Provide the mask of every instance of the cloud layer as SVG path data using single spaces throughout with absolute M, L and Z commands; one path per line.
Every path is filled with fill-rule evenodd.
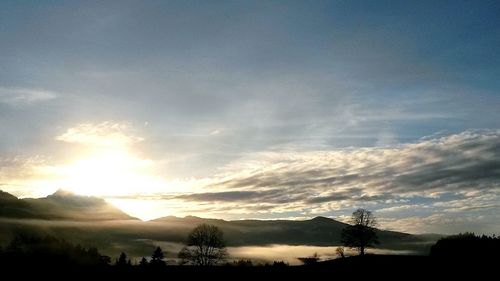
M 366 148 L 331 151 L 303 152 L 304 153 L 284 152 L 260 153 L 239 161 L 231 166 L 211 184 L 205 187 L 209 192 L 179 195 L 175 199 L 206 204 L 215 204 L 223 208 L 224 204 L 231 206 L 230 211 L 244 215 L 256 214 L 267 215 L 273 214 L 307 216 L 323 214 L 333 214 L 358 207 L 366 207 L 378 211 L 381 215 L 390 217 L 396 214 L 400 216 L 406 213 L 421 214 L 425 217 L 443 212 L 459 216 L 463 213 L 488 213 L 499 214 L 500 176 L 500 130 L 483 130 L 481 131 L 467 131 L 459 134 L 433 139 L 429 139 L 393 148 Z M 395 220 L 388 224 L 398 228 Z M 234 208 L 236 202 L 238 207 Z

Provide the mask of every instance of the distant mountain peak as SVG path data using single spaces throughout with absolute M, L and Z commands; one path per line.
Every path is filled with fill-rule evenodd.
M 43 199 L 61 204 L 68 206 L 79 207 L 87 207 L 94 206 L 92 207 L 101 206 L 106 206 L 107 204 L 104 199 L 98 197 L 92 196 L 79 195 L 67 190 L 62 189 L 58 189 L 56 192 L 44 198 L 40 198 Z
M 309 221 L 317 223 L 331 223 L 344 224 L 344 223 L 332 218 L 327 217 L 323 216 L 317 216 L 313 218 L 309 220 Z
M 4 217 L 11 218 L 25 218 L 51 220 L 97 221 L 116 220 L 137 220 L 119 209 L 109 204 L 102 198 L 91 196 L 86 196 L 78 195 L 63 189 L 59 189 L 54 193 L 42 198 L 27 198 L 19 199 L 8 193 L 0 190 L 0 218 Z
M 71 196 L 77 196 L 76 194 L 70 191 L 63 189 L 59 188 L 61 189 L 59 189 L 51 195 L 50 196 L 64 197 Z
M 179 217 L 170 215 L 171 216 L 162 217 L 155 219 L 151 220 L 153 221 L 160 222 L 165 222 L 169 221 L 174 222 L 179 222 L 181 221 L 193 223 L 204 223 L 221 222 L 225 222 L 225 220 L 219 219 L 197 217 L 199 216 L 188 215 L 183 217 Z
M 70 191 L 63 189 L 58 189 L 56 192 L 46 197 L 47 199 L 68 200 L 72 202 L 79 201 L 79 202 L 94 203 L 105 203 L 105 200 L 102 198 L 94 196 L 89 196 L 77 194 L 71 191 Z
M 332 225 L 334 224 L 338 226 L 342 226 L 343 227 L 347 225 L 343 222 L 339 221 L 335 219 L 323 216 L 317 216 L 309 220 L 308 221 L 308 222 L 313 223 L 317 225 Z
M 7 192 L 5 192 L 1 190 L 0 191 L 0 199 L 3 200 L 16 200 L 19 199 L 15 196 Z
M 327 217 L 321 216 L 317 216 L 312 219 L 310 220 L 315 221 L 330 221 L 335 220 Z
M 184 217 L 184 219 L 197 220 L 202 220 L 202 218 L 197 216 L 189 215 L 188 215 Z

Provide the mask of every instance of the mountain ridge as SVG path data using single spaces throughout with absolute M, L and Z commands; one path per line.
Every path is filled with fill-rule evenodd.
M 33 219 L 59 220 L 66 219 L 80 221 L 117 220 L 138 219 L 129 215 L 115 207 L 107 203 L 104 199 L 92 196 L 87 196 L 77 195 L 71 192 L 60 189 L 54 193 L 45 197 L 39 198 L 18 198 L 11 194 L 0 190 L 0 217 L 24 219 L 28 218 Z
M 149 221 L 142 221 L 132 217 L 107 203 L 104 199 L 90 196 L 82 196 L 60 191 L 46 197 L 35 199 L 19 199 L 5 192 L 0 192 L 0 225 L 3 230 L 0 234 L 0 242 L 4 243 L 19 233 L 27 233 L 31 235 L 54 235 L 86 244 L 95 245 L 109 253 L 118 254 L 125 249 L 130 252 L 139 255 L 145 255 L 155 245 L 165 242 L 183 244 L 190 231 L 199 224 L 210 224 L 219 227 L 223 232 L 228 246 L 235 247 L 243 246 L 288 245 L 333 246 L 341 245 L 340 233 L 347 224 L 331 218 L 320 216 L 305 220 L 227 220 L 190 216 L 182 217 L 168 216 Z M 400 250 L 407 250 L 424 253 L 437 238 L 392 231 L 377 230 L 381 248 Z

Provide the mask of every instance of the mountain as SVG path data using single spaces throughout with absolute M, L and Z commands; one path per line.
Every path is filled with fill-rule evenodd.
M 0 201 L 7 200 L 5 201 L 12 200 L 17 200 L 18 198 L 8 193 L 1 190 L 0 191 Z
M 215 225 L 222 229 L 229 245 L 239 246 L 244 245 L 267 245 L 272 244 L 305 245 L 325 246 L 340 245 L 340 236 L 342 229 L 348 225 L 333 219 L 319 216 L 308 220 L 239 220 L 229 221 L 217 219 L 207 219 L 190 216 L 183 218 L 169 216 L 157 219 L 151 222 L 162 225 L 169 228 L 171 232 L 184 232 L 186 233 L 196 225 L 204 223 Z M 377 234 L 381 243 L 379 246 L 384 248 L 403 249 L 420 249 L 428 239 L 415 235 L 400 232 L 381 230 L 377 230 Z
M 209 224 L 218 226 L 223 232 L 228 246 L 234 247 L 245 246 L 264 246 L 274 244 L 324 246 L 340 246 L 340 233 L 347 224 L 325 217 L 317 217 L 307 220 L 236 220 L 230 221 L 189 216 L 182 218 L 171 216 L 145 222 L 133 218 L 99 198 L 76 195 L 60 189 L 55 193 L 44 198 L 34 199 L 19 199 L 5 192 L 0 192 L 0 246 L 6 243 L 17 234 L 24 234 L 40 236 L 53 235 L 85 245 L 96 246 L 106 254 L 117 255 L 122 251 L 138 256 L 149 255 L 156 245 L 170 245 L 167 247 L 177 247 L 185 242 L 190 231 L 199 224 Z M 383 230 L 377 230 L 381 248 L 395 250 L 405 250 L 423 253 L 427 253 L 430 246 L 438 238 Z
M 204 223 L 215 225 L 223 230 L 226 238 L 234 245 L 254 245 L 277 244 L 282 244 L 303 245 L 307 244 L 322 245 L 332 245 L 332 243 L 339 243 L 341 230 L 346 226 L 346 224 L 324 217 L 317 217 L 313 219 L 300 221 L 286 220 L 239 220 L 229 221 L 213 219 L 207 219 L 190 216 L 184 218 L 168 217 L 154 220 L 155 223 L 161 223 L 171 225 L 176 225 L 176 228 L 191 228 L 195 225 Z
M 7 218 L 39 219 L 50 220 L 94 221 L 111 220 L 122 220 L 135 219 L 111 205 L 101 198 L 76 195 L 70 192 L 58 189 L 55 193 L 44 198 L 32 199 L 33 198 L 19 199 L 6 192 L 0 191 L 0 217 Z

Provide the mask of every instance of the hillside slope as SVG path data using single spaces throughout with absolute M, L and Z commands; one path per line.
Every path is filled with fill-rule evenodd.
M 30 219 L 59 220 L 86 221 L 121 220 L 135 219 L 122 211 L 111 205 L 101 198 L 76 195 L 63 190 L 59 190 L 53 194 L 43 198 L 34 199 L 30 198 L 24 199 L 19 199 L 8 193 L 0 191 L 0 217 L 7 218 Z

